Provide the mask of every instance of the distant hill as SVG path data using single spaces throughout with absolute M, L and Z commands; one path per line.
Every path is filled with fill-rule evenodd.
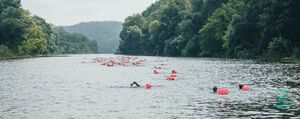
M 119 35 L 122 29 L 122 22 L 108 21 L 105 21 L 101 22 L 85 22 L 70 26 L 63 26 L 64 29 L 69 32 L 74 33 L 80 33 L 86 36 L 90 39 L 92 40 L 96 40 L 98 43 L 100 53 L 115 53 L 118 47 L 119 43 L 120 40 Z

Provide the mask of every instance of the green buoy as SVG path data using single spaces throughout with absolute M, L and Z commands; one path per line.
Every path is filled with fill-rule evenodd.
M 277 96 L 278 104 L 274 104 L 273 106 L 278 109 L 285 110 L 292 108 L 292 105 L 286 103 L 287 101 L 287 97 L 285 96 L 287 92 L 288 94 L 288 90 L 279 90 L 277 91 L 279 94 L 278 98 Z
M 292 107 L 292 105 L 288 104 L 274 104 L 273 106 L 278 109 L 285 110 L 291 109 Z

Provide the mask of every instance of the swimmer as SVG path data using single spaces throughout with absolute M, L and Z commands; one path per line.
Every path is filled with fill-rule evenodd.
M 240 84 L 239 85 L 239 89 L 242 89 L 244 85 Z
M 129 85 L 131 86 L 129 87 L 133 87 L 134 84 L 136 87 L 142 87 L 135 81 Z
M 218 89 L 215 85 L 213 88 L 213 92 L 216 93 Z
M 250 91 L 250 88 L 248 86 L 241 84 L 239 84 L 239 89 L 245 91 Z
M 226 89 L 218 89 L 215 85 L 213 88 L 213 92 L 219 95 L 226 95 L 230 92 Z
M 177 73 L 177 71 L 176 70 L 172 70 L 172 73 Z

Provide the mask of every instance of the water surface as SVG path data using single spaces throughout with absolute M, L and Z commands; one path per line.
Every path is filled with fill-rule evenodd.
M 159 57 L 136 57 L 145 60 L 140 67 L 128 66 L 130 67 L 119 66 L 111 67 L 103 66 L 99 64 L 91 63 L 93 58 L 98 57 L 118 57 L 114 55 L 72 55 L 69 57 L 51 57 L 16 60 L 0 61 L 0 119 L 73 119 L 126 118 L 214 118 L 299 118 L 300 114 L 300 94 L 299 90 L 300 82 L 300 64 L 260 63 L 249 60 L 233 60 L 217 59 L 195 58 L 176 58 L 160 57 L 161 62 L 155 62 Z M 289 110 L 279 110 L 271 106 L 276 103 L 277 89 L 288 89 L 289 102 L 295 106 Z M 228 88 L 231 94 L 224 96 L 217 95 L 211 92 L 213 86 Z M 143 85 L 150 83 L 154 86 L 150 89 L 140 88 L 130 88 L 129 83 L 136 81 Z M 165 80 L 174 68 L 178 71 L 178 78 L 174 81 Z M 243 92 L 238 89 L 238 83 L 246 84 L 251 87 L 251 92 Z M 154 67 L 161 63 L 167 64 L 160 70 L 158 75 L 153 74 Z

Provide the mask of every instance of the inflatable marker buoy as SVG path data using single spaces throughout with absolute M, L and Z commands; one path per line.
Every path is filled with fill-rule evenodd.
M 242 88 L 243 91 L 250 91 L 250 88 L 249 87 L 244 85 Z
M 158 74 L 158 71 L 156 70 L 154 70 L 154 74 Z
M 176 70 L 172 70 L 173 75 L 174 73 L 177 74 L 177 71 Z
M 226 95 L 230 92 L 226 89 L 219 89 L 218 91 L 217 89 L 217 94 L 222 95 Z
M 177 76 L 174 72 L 171 76 L 172 77 L 176 77 Z
M 219 95 L 226 95 L 230 92 L 226 89 L 218 89 L 215 85 L 213 88 L 213 92 Z
M 150 89 L 152 87 L 151 84 L 146 84 L 146 89 Z
M 273 106 L 278 109 L 281 110 L 287 110 L 293 108 L 293 105 L 287 104 L 274 104 Z
M 171 77 L 166 78 L 169 80 L 175 80 L 175 77 L 169 76 Z
M 250 91 L 250 88 L 248 86 L 241 84 L 239 84 L 239 89 L 243 91 Z

